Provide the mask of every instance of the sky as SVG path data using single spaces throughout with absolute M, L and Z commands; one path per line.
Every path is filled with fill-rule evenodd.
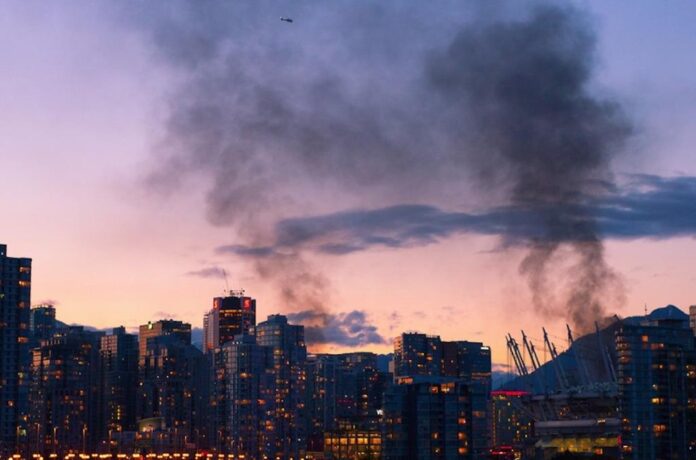
M 512 67 L 500 64 L 496 24 L 531 23 L 539 3 L 501 2 L 404 5 L 398 2 L 185 2 L 70 2 L 8 1 L 0 7 L 0 182 L 0 242 L 8 245 L 9 255 L 33 258 L 33 303 L 54 302 L 63 321 L 100 327 L 133 326 L 168 316 L 201 326 L 203 314 L 226 288 L 241 289 L 257 299 L 258 318 L 281 312 L 311 328 L 310 349 L 328 351 L 391 350 L 391 338 L 409 329 L 492 345 L 494 362 L 508 362 L 503 336 L 524 329 L 536 339 L 543 324 L 562 346 L 566 321 L 578 321 L 565 306 L 566 284 L 598 275 L 578 274 L 573 261 L 583 262 L 587 245 L 564 241 L 543 273 L 550 285 L 540 301 L 522 267 L 536 249 L 529 244 L 539 233 L 537 208 L 522 206 L 517 190 L 525 180 L 497 142 L 501 117 L 495 105 L 466 86 L 454 91 L 447 83 L 453 74 L 485 91 L 488 78 L 476 78 L 480 69 L 505 75 Z M 583 207 L 599 225 L 601 263 L 612 282 L 596 289 L 602 315 L 628 316 L 671 303 L 687 309 L 693 302 L 696 223 L 693 219 L 696 169 L 692 149 L 696 128 L 696 73 L 692 58 L 696 6 L 684 0 L 666 8 L 656 2 L 581 1 L 568 13 L 570 38 L 557 49 L 531 36 L 523 49 L 536 46 L 590 73 L 577 83 L 582 96 L 608 113 L 591 122 L 631 126 L 618 142 L 601 138 L 602 159 L 580 179 L 611 181 L 608 191 L 592 192 Z M 459 48 L 466 50 L 459 67 L 449 66 Z M 279 22 L 280 15 L 294 18 L 294 23 Z

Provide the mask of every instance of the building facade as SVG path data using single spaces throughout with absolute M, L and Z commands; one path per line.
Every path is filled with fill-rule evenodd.
M 672 305 L 655 310 L 650 314 L 634 321 L 625 321 L 617 332 L 616 343 L 618 358 L 618 373 L 622 422 L 621 443 L 622 457 L 628 459 L 651 459 L 660 458 L 679 459 L 694 458 L 696 450 L 696 403 L 693 398 L 696 393 L 696 351 L 693 332 L 689 326 L 689 316 Z
M 159 435 L 170 440 L 168 445 L 159 445 L 163 449 L 181 449 L 190 443 L 201 446 L 207 446 L 207 423 L 205 419 L 209 400 L 208 389 L 208 373 L 204 354 L 193 345 L 184 343 L 177 335 L 169 334 L 147 339 L 146 353 L 140 365 L 137 413 L 139 424 L 147 426 L 156 426 Z M 144 444 L 143 449 L 153 447 Z
M 148 340 L 158 337 L 165 336 L 172 336 L 181 343 L 186 345 L 191 344 L 191 324 L 176 320 L 166 319 L 153 322 L 149 322 L 139 327 L 139 363 L 142 363 L 147 353 Z
M 433 377 L 417 377 L 410 381 L 391 385 L 386 391 L 384 396 L 383 435 L 382 459 L 389 460 L 468 459 L 477 458 L 471 450 L 472 425 L 471 420 L 471 404 L 469 386 L 459 381 Z
M 304 326 L 288 324 L 287 316 L 279 315 L 270 315 L 267 320 L 257 325 L 255 329 L 256 338 L 258 345 L 268 347 L 271 353 L 273 383 L 266 391 L 263 398 L 267 403 L 265 424 L 269 433 L 267 440 L 267 454 L 269 458 L 297 459 L 305 456 L 307 442 L 307 429 L 308 423 L 306 401 L 306 366 L 307 354 L 304 338 Z
M 108 446 L 106 450 L 111 450 L 114 434 L 123 432 L 136 430 L 136 406 L 138 383 L 138 344 L 137 335 L 127 334 L 124 327 L 113 328 L 112 333 L 101 337 L 100 342 L 100 412 L 99 437 L 102 444 Z
M 243 295 L 243 291 L 235 292 L 231 291 L 230 295 L 223 297 L 217 297 L 213 299 L 213 308 L 204 316 L 204 349 L 206 352 L 214 349 L 222 345 L 227 342 L 234 340 L 237 335 L 248 334 L 256 324 L 256 300 L 250 297 Z
M 0 244 L 0 409 L 0 456 L 13 453 L 17 448 L 17 443 L 26 440 L 26 423 L 29 381 L 29 353 L 31 282 L 32 259 L 24 258 L 14 258 L 7 256 L 7 246 Z
M 59 331 L 51 338 L 42 342 L 41 346 L 32 351 L 32 360 L 29 423 L 28 430 L 29 447 L 32 452 L 43 453 L 88 452 L 93 450 L 96 446 L 99 435 L 99 410 L 100 392 L 99 377 L 100 368 L 99 353 L 100 333 L 85 330 L 79 326 L 72 326 Z

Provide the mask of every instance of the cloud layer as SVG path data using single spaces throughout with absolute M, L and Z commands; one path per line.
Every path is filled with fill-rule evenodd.
M 380 335 L 375 326 L 370 323 L 364 311 L 356 310 L 345 313 L 332 314 L 319 312 L 315 310 L 306 310 L 288 314 L 288 319 L 292 322 L 304 324 L 305 328 L 305 339 L 309 345 L 324 345 L 329 344 L 350 347 L 356 347 L 370 345 L 382 345 L 387 343 L 386 339 Z
M 696 177 L 677 177 L 669 178 L 647 175 L 631 176 L 623 192 L 616 190 L 598 199 L 590 196 L 581 199 L 582 213 L 571 207 L 554 210 L 521 205 L 496 208 L 480 213 L 470 213 L 444 210 L 436 206 L 413 204 L 404 204 L 376 209 L 359 209 L 315 216 L 282 220 L 275 226 L 275 239 L 272 245 L 260 247 L 249 247 L 237 245 L 223 246 L 218 250 L 242 256 L 264 257 L 273 253 L 301 248 L 325 254 L 340 255 L 376 248 L 399 248 L 427 245 L 456 234 L 465 233 L 500 236 L 502 245 L 513 246 L 541 237 L 547 228 L 540 224 L 546 212 L 563 213 L 566 221 L 584 225 L 588 210 L 597 221 L 599 236 L 612 239 L 634 239 L 639 238 L 662 239 L 684 236 L 696 236 Z M 570 232 L 556 235 L 558 242 L 583 242 L 584 235 Z

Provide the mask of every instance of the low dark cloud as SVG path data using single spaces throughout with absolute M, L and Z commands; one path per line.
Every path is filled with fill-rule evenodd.
M 573 206 L 564 206 L 563 210 L 531 208 L 523 206 L 507 206 L 480 213 L 448 211 L 436 206 L 407 204 L 369 210 L 353 210 L 323 215 L 281 220 L 276 227 L 276 241 L 273 247 L 254 248 L 235 246 L 237 255 L 255 255 L 301 248 L 325 254 L 340 255 L 376 248 L 401 248 L 427 245 L 457 234 L 467 233 L 500 236 L 503 246 L 513 246 L 541 237 L 548 228 L 540 223 L 547 212 L 556 215 L 560 212 L 564 213 L 564 222 L 573 222 L 579 226 L 584 226 L 588 213 L 596 217 L 599 235 L 612 239 L 634 239 L 641 238 L 660 239 L 696 235 L 696 177 L 677 177 L 669 178 L 647 175 L 631 176 L 622 191 L 616 190 L 599 198 L 589 196 L 578 199 Z M 582 234 L 558 232 L 555 236 L 558 242 L 582 242 Z
M 208 267 L 201 269 L 187 272 L 185 276 L 190 276 L 194 277 L 205 278 L 224 279 L 226 275 L 225 270 L 219 267 L 213 266 L 215 267 Z
M 351 347 L 355 347 L 375 344 L 379 345 L 386 344 L 387 340 L 381 336 L 374 325 L 370 324 L 364 311 L 356 310 L 345 313 L 326 313 L 314 310 L 306 310 L 288 314 L 288 318 L 291 322 L 302 323 L 305 327 L 305 339 L 309 345 L 323 345 L 330 344 Z

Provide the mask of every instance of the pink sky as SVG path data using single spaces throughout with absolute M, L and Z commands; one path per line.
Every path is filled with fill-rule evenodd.
M 140 33 L 111 18 L 110 10 L 87 3 L 78 8 L 28 2 L 5 3 L 0 19 L 0 59 L 5 70 L 0 78 L 0 202 L 2 206 L 0 241 L 8 245 L 9 255 L 34 258 L 33 303 L 54 300 L 61 320 L 104 328 L 121 324 L 131 327 L 167 315 L 201 326 L 203 313 L 225 287 L 224 280 L 190 277 L 186 273 L 215 265 L 227 269 L 231 288 L 243 288 L 258 300 L 259 319 L 271 313 L 301 310 L 302 306 L 289 307 L 271 286 L 257 278 L 244 261 L 216 254 L 214 248 L 235 240 L 233 230 L 208 224 L 204 196 L 210 179 L 202 175 L 193 177 L 183 190 L 163 198 L 144 191 L 141 183 L 152 166 L 152 151 L 161 133 L 167 95 L 178 82 L 178 73 L 156 62 Z M 406 249 L 376 249 L 344 256 L 313 256 L 313 262 L 331 282 L 327 304 L 332 312 L 365 310 L 383 336 L 390 338 L 405 330 L 418 330 L 451 339 L 481 340 L 493 347 L 494 362 L 507 362 L 503 334 L 527 329 L 532 337 L 539 337 L 542 323 L 556 336 L 564 337 L 564 322 L 539 320 L 530 307 L 530 295 L 516 268 L 523 254 L 494 252 L 496 238 L 469 235 L 449 238 L 433 245 Z M 692 154 L 696 99 L 694 66 L 681 54 L 693 48 L 692 26 L 696 11 L 686 5 L 682 14 L 657 8 L 646 1 L 627 12 L 619 2 L 588 2 L 589 7 L 598 18 L 601 59 L 600 84 L 621 96 L 642 126 L 633 148 L 640 151 L 639 159 L 615 165 L 617 171 L 696 175 Z M 692 237 L 659 241 L 608 242 L 608 261 L 624 277 L 628 301 L 615 311 L 621 315 L 641 314 L 646 303 L 651 308 L 671 303 L 685 309 L 696 300 L 694 293 L 696 249 Z M 647 41 L 643 36 L 653 23 L 671 24 Z M 365 347 L 377 351 L 389 351 L 390 345 Z

